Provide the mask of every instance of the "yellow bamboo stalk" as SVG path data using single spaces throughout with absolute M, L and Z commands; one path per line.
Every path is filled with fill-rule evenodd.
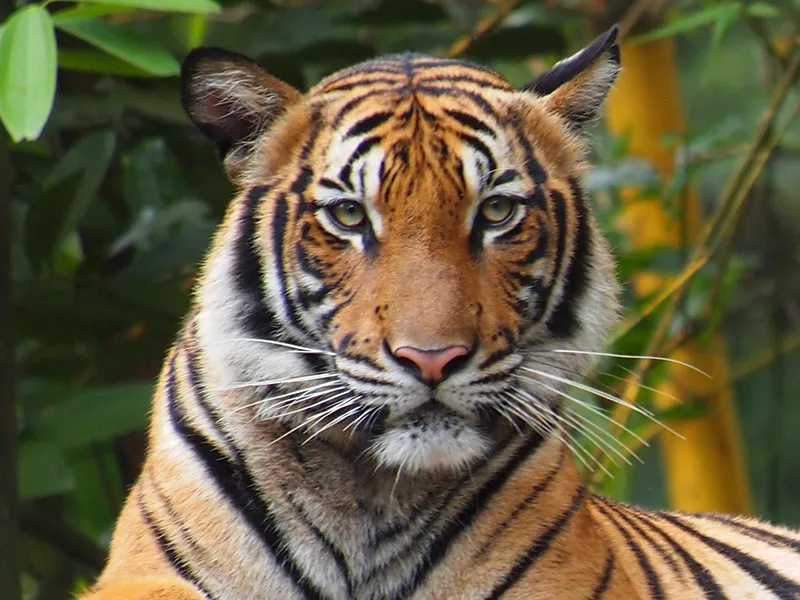
M 694 511 L 711 510 L 744 513 L 751 512 L 751 503 L 731 389 L 718 387 L 730 379 L 723 336 L 717 335 L 706 342 L 696 341 L 674 352 L 670 357 L 696 366 L 710 375 L 710 379 L 684 367 L 671 365 L 667 376 L 659 388 L 666 395 L 658 395 L 655 401 L 658 408 L 667 408 L 674 404 L 669 395 L 686 400 L 707 398 L 707 413 L 701 417 L 669 424 L 686 439 L 666 434 L 661 436 L 670 502 L 674 508 Z M 683 133 L 684 122 L 678 86 L 673 44 L 670 39 L 646 43 L 621 45 L 623 71 L 608 102 L 605 121 L 613 134 L 628 136 L 631 155 L 649 160 L 664 181 L 672 175 L 675 167 L 674 153 L 661 142 L 665 134 Z M 697 239 L 702 228 L 701 213 L 694 189 L 688 189 L 683 200 L 682 222 L 677 221 L 665 209 L 659 196 L 646 196 L 640 188 L 630 187 L 620 191 L 625 205 L 619 225 L 628 235 L 633 249 L 642 250 L 662 246 L 678 247 L 683 233 L 689 243 Z M 676 283 L 656 272 L 640 272 L 631 281 L 635 293 L 640 296 L 656 295 Z

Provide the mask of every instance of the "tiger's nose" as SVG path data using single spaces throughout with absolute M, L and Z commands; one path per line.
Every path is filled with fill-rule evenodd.
M 404 367 L 425 383 L 432 385 L 437 384 L 454 371 L 467 363 L 464 359 L 470 352 L 470 348 L 460 345 L 456 345 L 441 349 L 429 350 L 423 350 L 408 346 L 403 346 L 392 350 L 393 357 Z

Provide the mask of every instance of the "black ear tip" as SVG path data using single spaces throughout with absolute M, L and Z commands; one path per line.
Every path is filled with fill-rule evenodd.
M 614 24 L 612 27 L 599 37 L 597 46 L 601 52 L 607 51 L 611 55 L 611 60 L 619 64 L 620 62 L 620 51 L 617 42 L 620 28 L 618 24 Z
M 614 24 L 605 34 L 606 40 L 604 41 L 608 44 L 615 43 L 618 37 L 620 28 L 618 24 Z

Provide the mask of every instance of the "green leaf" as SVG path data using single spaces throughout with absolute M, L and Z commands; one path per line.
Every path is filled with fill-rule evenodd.
M 127 28 L 96 19 L 67 19 L 57 21 L 56 26 L 60 29 L 93 45 L 118 58 L 150 74 L 158 76 L 168 76 L 177 75 L 179 71 L 179 63 L 168 51 L 151 40 Z
M 736 0 L 711 4 L 704 8 L 690 13 L 685 16 L 671 20 L 666 24 L 632 40 L 633 43 L 642 43 L 676 36 L 676 35 L 690 32 L 705 26 L 714 24 L 716 28 L 715 37 L 720 37 L 731 23 L 735 22 L 742 12 L 750 16 L 760 18 L 777 16 L 779 12 L 775 7 L 766 2 L 752 2 L 746 6 Z
M 147 422 L 147 415 L 153 388 L 152 382 L 146 383 L 134 383 L 92 387 L 75 391 L 59 402 L 48 412 L 30 424 L 28 431 L 32 439 L 45 440 L 61 448 L 82 447 L 94 442 L 111 439 L 119 435 L 144 428 Z
M 48 442 L 35 441 L 21 443 L 19 458 L 19 469 L 20 499 L 26 500 L 67 493 L 73 489 L 75 485 L 74 476 L 64 457 L 63 452 L 56 446 Z
M 107 5 L 110 6 L 119 6 L 157 11 L 170 12 L 199 13 L 204 14 L 220 12 L 221 8 L 219 4 L 212 0 L 82 0 L 86 3 Z
M 636 37 L 633 42 L 640 43 L 672 37 L 679 34 L 686 33 L 711 24 L 719 20 L 735 19 L 740 9 L 738 2 L 722 2 L 705 7 L 680 18 L 670 20 L 667 24 L 650 31 L 644 35 Z
M 14 12 L 4 27 L 0 42 L 0 118 L 14 141 L 31 140 L 38 138 L 51 113 L 56 87 L 56 41 L 52 21 L 48 12 L 39 5 L 31 5 Z
M 60 23 L 68 20 L 87 19 L 93 19 L 113 14 L 123 13 L 128 11 L 125 7 L 102 5 L 96 5 L 92 6 L 81 6 L 70 8 L 57 12 L 52 15 L 52 19 L 56 26 Z
M 44 189 L 50 189 L 76 173 L 82 172 L 72 201 L 68 204 L 58 232 L 54 240 L 55 248 L 59 247 L 63 241 L 80 223 L 87 210 L 94 200 L 107 171 L 116 145 L 116 136 L 112 130 L 102 130 L 86 136 L 73 145 L 61 161 L 56 164 L 43 183 Z
M 58 64 L 60 68 L 74 71 L 115 75 L 130 77 L 153 77 L 152 74 L 136 67 L 125 61 L 104 52 L 92 50 L 62 50 L 58 51 Z

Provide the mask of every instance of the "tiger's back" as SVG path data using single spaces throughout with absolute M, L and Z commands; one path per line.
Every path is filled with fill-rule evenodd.
M 195 123 L 216 142 L 237 192 L 205 263 L 191 312 L 165 362 L 154 400 L 148 455 L 117 526 L 107 567 L 87 600 L 298 598 L 381 600 L 452 598 L 795 598 L 800 596 L 800 536 L 793 531 L 734 517 L 650 512 L 601 498 L 584 487 L 567 447 L 577 421 L 563 389 L 601 348 L 618 312 L 612 259 L 580 186 L 587 150 L 582 128 L 596 113 L 618 72 L 619 56 L 612 31 L 519 90 L 485 67 L 415 55 L 387 56 L 332 75 L 304 96 L 241 56 L 217 50 L 196 50 L 183 65 L 184 104 Z

